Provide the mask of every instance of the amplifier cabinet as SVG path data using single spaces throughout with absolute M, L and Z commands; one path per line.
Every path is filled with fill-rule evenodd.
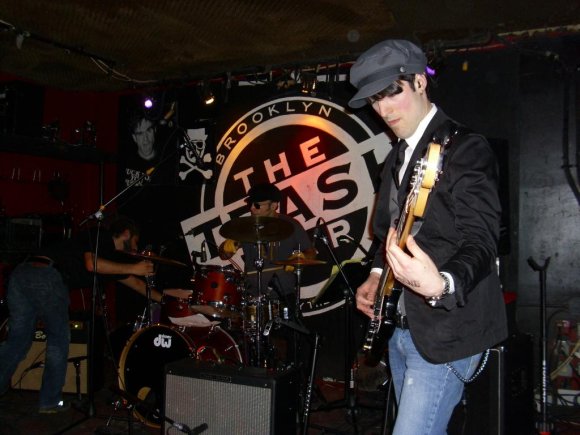
M 69 321 L 70 329 L 70 339 L 67 370 L 63 392 L 68 393 L 79 393 L 86 394 L 88 390 L 88 359 L 89 321 L 77 320 Z M 11 379 L 13 389 L 34 390 L 40 391 L 43 377 L 46 348 L 46 335 L 43 325 L 39 322 L 35 331 L 31 347 L 26 356 L 18 365 Z M 103 384 L 103 349 L 102 326 L 97 328 L 98 335 L 95 339 L 95 363 L 93 375 L 94 388 L 100 388 Z M 77 371 L 78 369 L 79 383 L 80 391 L 77 391 Z
M 491 349 L 486 368 L 474 381 L 466 386 L 463 399 L 455 409 L 448 427 L 448 435 L 528 435 L 533 433 L 534 412 L 533 407 L 533 337 L 526 334 L 514 334 L 503 342 Z
M 166 417 L 174 422 L 187 425 L 191 429 L 205 423 L 208 427 L 204 433 L 217 435 L 228 434 L 257 434 L 295 435 L 297 426 L 298 378 L 295 370 L 274 370 L 252 367 L 233 367 L 189 359 L 184 359 L 165 365 L 165 395 L 164 412 Z M 172 425 L 167 420 L 164 424 L 166 432 Z

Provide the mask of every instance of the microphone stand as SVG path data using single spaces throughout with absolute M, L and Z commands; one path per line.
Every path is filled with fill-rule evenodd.
M 536 427 L 540 435 L 548 435 L 552 433 L 552 425 L 549 420 L 548 411 L 548 383 L 549 381 L 547 355 L 548 340 L 547 331 L 547 311 L 546 284 L 546 273 L 550 260 L 549 256 L 541 267 L 532 257 L 528 257 L 528 265 L 535 271 L 539 272 L 540 280 L 540 295 L 541 327 L 541 362 L 542 366 L 541 375 L 541 383 L 540 408 L 541 413 L 540 417 L 540 421 L 536 423 Z
M 99 209 L 85 218 L 78 226 L 81 227 L 91 220 L 97 220 L 97 225 L 95 247 L 93 255 L 93 282 L 91 300 L 91 315 L 88 327 L 87 360 L 87 370 L 88 374 L 87 385 L 87 407 L 86 414 L 84 418 L 70 425 L 59 433 L 63 433 L 75 427 L 90 418 L 96 416 L 94 398 L 94 359 L 95 329 L 97 297 L 99 293 L 97 263 L 99 248 L 99 243 L 102 221 L 104 217 L 103 211 L 113 202 L 138 183 L 155 172 L 161 166 L 171 158 L 177 151 L 177 149 L 170 153 L 157 164 L 149 169 L 141 176 L 137 178 L 117 194 L 104 204 L 100 205 Z M 101 204 L 103 197 L 103 163 L 101 160 L 100 177 L 100 188 Z
M 344 361 L 345 365 L 344 370 L 344 377 L 345 387 L 343 399 L 321 405 L 312 412 L 325 411 L 345 407 L 352 418 L 352 422 L 354 430 L 354 434 L 358 434 L 358 426 L 356 416 L 356 399 L 354 370 L 351 363 L 352 341 L 353 341 L 352 332 L 352 304 L 354 296 L 354 292 L 345 273 L 332 248 L 326 235 L 321 231 L 315 231 L 314 237 L 322 241 L 326 247 L 346 285 L 344 293 L 345 303 L 345 327 L 346 331 L 345 336 Z

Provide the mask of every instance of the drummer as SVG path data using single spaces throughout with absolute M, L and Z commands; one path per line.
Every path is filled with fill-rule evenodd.
M 261 256 L 264 258 L 262 278 L 262 288 L 260 294 L 264 295 L 273 300 L 280 300 L 284 306 L 289 307 L 289 311 L 292 315 L 296 304 L 296 279 L 292 268 L 275 265 L 275 261 L 287 260 L 295 257 L 314 258 L 317 251 L 311 247 L 310 239 L 301 224 L 291 217 L 279 213 L 278 209 L 283 196 L 280 191 L 273 183 L 261 183 L 254 186 L 249 190 L 247 200 L 252 216 L 279 218 L 292 224 L 293 232 L 286 238 L 279 241 L 261 243 L 263 251 Z M 240 243 L 234 240 L 226 239 L 219 247 L 220 258 L 226 260 L 232 257 L 240 247 L 242 248 L 246 274 L 246 289 L 253 297 L 258 295 L 256 266 L 255 262 L 258 257 L 258 243 Z

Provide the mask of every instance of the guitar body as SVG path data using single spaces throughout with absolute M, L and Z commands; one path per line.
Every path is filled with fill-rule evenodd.
M 397 311 L 397 305 L 402 289 L 396 288 L 392 290 L 389 296 L 385 296 L 383 300 L 382 308 L 381 312 L 385 314 L 381 317 L 381 323 L 377 331 L 370 342 L 370 347 L 367 351 L 367 362 L 371 365 L 377 364 L 383 357 L 387 347 L 387 343 L 393 333 L 395 326 L 395 321 L 394 321 Z

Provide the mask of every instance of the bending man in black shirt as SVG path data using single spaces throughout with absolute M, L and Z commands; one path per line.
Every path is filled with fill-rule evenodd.
M 7 298 L 10 315 L 8 337 L 0 347 L 0 395 L 9 389 L 11 378 L 19 363 L 26 355 L 30 349 L 37 320 L 42 320 L 47 334 L 45 364 L 39 401 L 39 413 L 46 414 L 57 413 L 67 408 L 62 401 L 62 390 L 66 375 L 70 335 L 68 305 L 69 307 L 69 287 L 92 287 L 94 263 L 94 237 L 70 239 L 52 247 L 43 249 L 17 266 L 11 275 L 8 287 Z M 109 232 L 103 232 L 99 238 L 99 247 L 96 269 L 99 274 L 108 275 L 141 294 L 146 295 L 146 286 L 144 281 L 138 277 L 153 274 L 153 264 L 145 260 L 131 264 L 124 263 L 117 251 L 136 250 L 140 231 L 130 219 L 120 218 L 111 223 Z M 152 296 L 153 300 L 160 301 L 160 295 L 155 291 Z

